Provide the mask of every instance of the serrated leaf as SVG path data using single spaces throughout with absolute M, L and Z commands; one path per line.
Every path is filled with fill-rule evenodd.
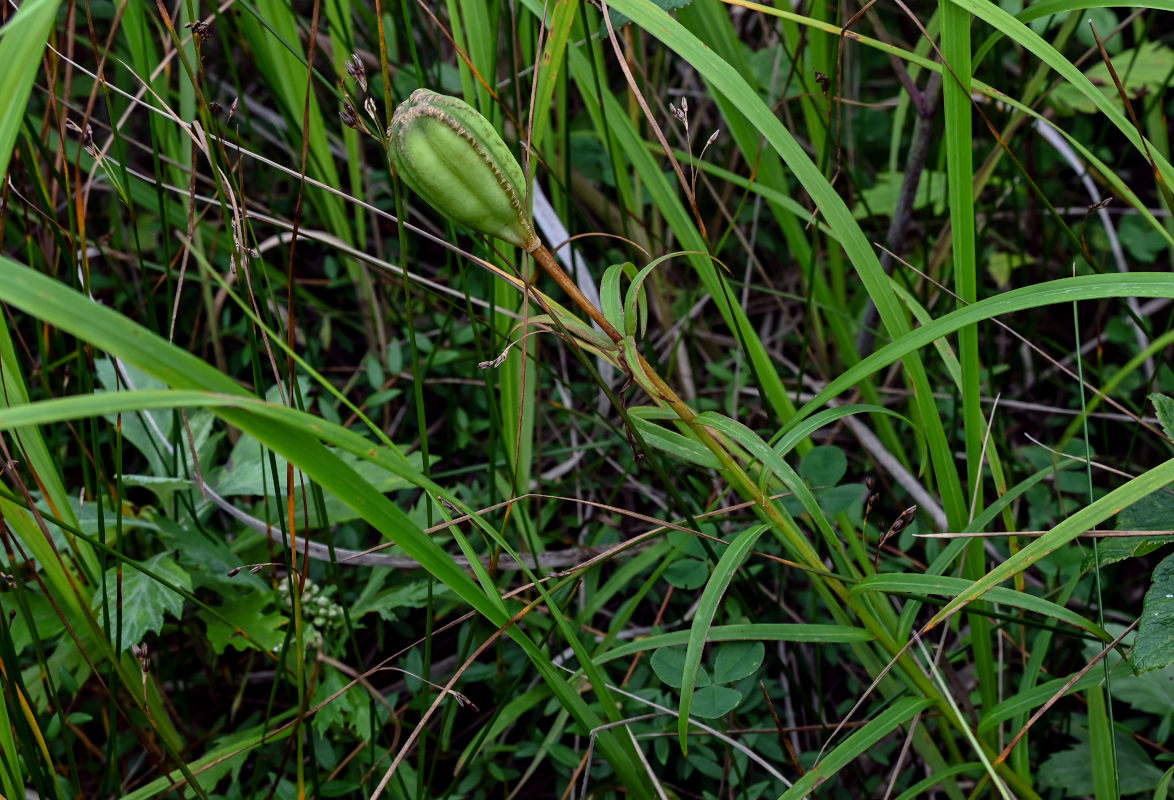
M 120 642 L 122 651 L 140 643 L 148 632 L 160 632 L 163 626 L 165 612 L 178 620 L 182 615 L 184 597 L 153 578 L 128 565 L 122 568 L 122 625 Z M 183 590 L 192 592 L 191 576 L 166 553 L 161 553 L 141 563 L 142 567 Z M 118 568 L 110 568 L 105 575 L 105 597 L 110 616 L 110 629 L 107 633 L 113 642 L 116 609 L 118 601 Z M 103 591 L 100 586 L 93 596 L 91 606 L 101 620 Z
M 751 642 L 734 642 L 719 646 L 713 663 L 714 681 L 723 684 L 735 682 L 751 675 L 760 667 L 764 659 L 765 649 L 762 642 L 755 641 Z
M 219 592 L 234 594 L 246 590 L 262 591 L 267 588 L 264 580 L 245 569 L 230 577 L 229 572 L 243 565 L 242 558 L 218 537 L 195 531 L 167 517 L 156 515 L 149 519 L 155 524 L 157 533 L 164 543 L 175 552 L 178 563 L 189 572 L 195 586 L 212 588 Z
M 1115 525 L 1116 530 L 1146 530 L 1163 531 L 1174 527 L 1174 495 L 1167 489 L 1161 489 L 1146 496 L 1123 509 L 1117 515 Z M 1095 550 L 1090 548 L 1086 554 L 1082 566 L 1082 573 L 1094 568 L 1097 562 L 1103 566 L 1134 557 L 1146 555 L 1174 541 L 1174 536 L 1114 538 L 1099 541 Z M 1153 394 L 1150 398 L 1159 397 L 1169 402 L 1169 398 Z
M 265 609 L 274 601 L 270 591 L 251 591 L 216 608 L 217 612 L 232 624 L 227 624 L 220 619 L 206 612 L 201 612 L 199 616 L 206 621 L 208 639 L 216 653 L 223 653 L 229 645 L 240 652 L 251 648 L 272 651 L 281 645 L 285 637 L 282 629 L 288 621 L 284 615 L 275 611 L 266 613 Z
M 686 652 L 683 648 L 665 647 L 655 651 L 650 660 L 650 664 L 657 677 L 668 686 L 678 689 L 683 685 L 683 678 Z M 698 670 L 695 685 L 701 687 L 708 686 L 713 682 L 706 669 L 702 665 Z
M 1136 673 L 1166 667 L 1174 663 L 1174 555 L 1165 558 L 1153 572 L 1152 584 L 1145 597 L 1142 615 L 1131 657 L 1131 665 Z
M 1146 555 L 1174 541 L 1174 536 L 1165 536 L 1150 538 L 1137 538 L 1131 537 L 1106 539 L 1099 542 L 1095 550 L 1090 548 L 1085 555 L 1082 567 L 1082 573 L 1087 572 L 1095 567 L 1097 561 L 1103 566 L 1115 563 L 1130 558 Z
M 1122 701 L 1141 713 L 1162 716 L 1174 715 L 1174 666 L 1135 675 L 1126 675 L 1114 678 L 1112 684 L 1113 700 Z
M 1161 91 L 1169 74 L 1174 70 L 1174 50 L 1158 41 L 1147 41 L 1139 47 L 1126 50 L 1112 57 L 1112 64 L 1129 98 L 1135 98 L 1146 92 Z M 1052 93 L 1051 98 L 1059 110 L 1069 112 L 1096 113 L 1097 105 L 1077 87 L 1067 83 L 1061 83 Z M 1106 64 L 1101 59 L 1083 74 L 1103 93 L 1108 101 L 1119 107 L 1121 103 L 1120 94 Z
M 365 589 L 350 610 L 351 619 L 356 622 L 369 613 L 375 612 L 386 621 L 393 622 L 403 617 L 403 612 L 408 609 L 424 608 L 427 604 L 429 595 L 429 582 L 423 578 L 407 584 L 380 591 Z M 447 588 L 442 584 L 432 583 L 432 597 L 434 601 L 447 594 Z
M 322 707 L 314 716 L 312 724 L 318 733 L 324 735 L 332 727 L 348 731 L 364 741 L 368 740 L 372 731 L 370 698 L 362 685 L 354 685 Z M 325 676 L 315 692 L 313 703 L 315 706 L 325 701 L 349 683 L 349 679 L 333 667 L 327 667 Z
M 1156 415 L 1167 437 L 1174 441 L 1174 399 L 1159 393 L 1153 393 L 1149 395 L 1150 401 L 1154 404 Z
M 1086 733 L 1081 731 L 1083 741 L 1068 749 L 1051 756 L 1040 765 L 1037 775 L 1039 782 L 1044 786 L 1062 788 L 1066 797 L 1084 797 L 1093 795 L 1092 754 Z M 1116 751 L 1116 760 L 1120 794 L 1125 795 L 1153 791 L 1162 777 L 1162 773 L 1132 736 L 1122 730 L 1115 730 L 1113 739 Z
M 741 704 L 742 694 L 735 689 L 724 686 L 711 685 L 700 689 L 694 693 L 690 715 L 705 719 L 716 719 L 724 716 Z
M 254 439 L 242 437 L 234 448 L 229 460 L 229 466 L 220 472 L 214 486 L 215 490 L 224 497 L 236 496 L 273 497 L 275 492 L 269 456 Z M 381 493 L 388 493 L 410 487 L 409 482 L 382 466 L 349 453 L 331 448 L 331 452 L 338 457 L 368 484 Z M 331 524 L 357 519 L 359 514 L 328 491 L 325 495 L 325 512 Z M 308 481 L 298 478 L 294 491 L 296 518 L 298 526 L 305 526 L 303 495 L 303 486 L 309 487 Z M 276 466 L 283 502 L 287 461 L 276 455 Z M 317 527 L 323 523 L 318 518 L 317 508 L 311 497 L 309 501 L 310 526 Z M 422 455 L 418 452 L 406 458 L 412 469 L 420 469 Z

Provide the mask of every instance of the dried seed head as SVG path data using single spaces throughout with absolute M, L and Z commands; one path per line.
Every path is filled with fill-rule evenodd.
M 186 28 L 191 29 L 197 44 L 201 43 L 210 37 L 211 29 L 211 25 L 202 21 L 195 21 L 185 25 Z
M 147 644 L 134 644 L 131 648 L 134 655 L 140 662 L 141 671 L 146 674 L 149 670 L 151 661 Z
M 345 126 L 358 130 L 361 126 L 354 106 L 348 101 L 344 101 L 342 110 L 340 113 L 340 119 Z
M 901 512 L 901 513 L 893 523 L 886 534 L 885 539 L 898 534 L 908 526 L 913 520 L 918 510 L 918 505 L 913 505 Z
M 346 60 L 345 65 L 347 72 L 359 85 L 363 93 L 366 93 L 368 87 L 365 66 L 357 54 L 352 53 L 350 57 Z

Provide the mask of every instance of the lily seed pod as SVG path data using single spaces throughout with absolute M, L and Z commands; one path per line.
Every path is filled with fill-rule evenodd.
M 521 168 L 496 130 L 486 118 L 462 100 L 423 89 L 418 89 L 395 110 L 388 132 L 390 158 L 398 176 L 431 206 L 452 220 L 479 232 L 496 237 L 531 252 L 541 245 L 524 205 L 526 183 Z

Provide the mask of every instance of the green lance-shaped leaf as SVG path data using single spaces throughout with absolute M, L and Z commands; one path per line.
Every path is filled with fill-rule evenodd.
M 524 203 L 526 183 L 520 166 L 492 124 L 476 110 L 462 100 L 423 89 L 418 89 L 396 109 L 388 132 L 392 165 L 401 179 L 430 205 L 453 221 L 531 251 L 540 245 Z

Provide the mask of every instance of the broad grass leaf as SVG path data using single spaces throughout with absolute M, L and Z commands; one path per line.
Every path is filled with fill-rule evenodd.
M 972 590 L 976 582 L 962 578 L 914 573 L 887 573 L 865 577 L 852 587 L 852 594 L 876 591 L 893 594 L 946 596 L 955 598 Z M 1019 608 L 1069 624 L 1076 628 L 1091 632 L 1103 641 L 1111 641 L 1113 637 L 1096 624 L 1076 612 L 1058 604 L 1027 593 L 1004 587 L 994 587 L 985 592 L 986 599 L 992 602 Z
M 1131 657 L 1131 665 L 1137 673 L 1165 667 L 1174 664 L 1174 555 L 1165 558 L 1153 572 L 1152 584 L 1145 597 L 1142 615 Z
M 722 555 L 705 587 L 697 606 L 697 611 L 689 631 L 689 643 L 686 651 L 679 707 L 678 734 L 683 754 L 687 756 L 688 718 L 690 714 L 695 685 L 693 671 L 699 671 L 702 654 L 714 618 L 723 602 L 726 591 L 740 568 L 748 552 L 766 530 L 766 526 L 756 525 L 739 534 Z
M 1086 692 L 1089 728 L 1089 761 L 1096 800 L 1114 800 L 1118 799 L 1117 763 L 1112 726 L 1110 721 L 1103 688 L 1095 685 Z
M 603 312 L 608 321 L 618 330 L 625 330 L 624 313 L 621 284 L 625 265 L 617 264 L 608 267 L 605 271 L 600 288 L 600 303 Z
M 705 467 L 715 469 L 720 468 L 720 462 L 704 445 L 682 434 L 656 424 L 648 419 L 643 418 L 636 410 L 629 409 L 631 420 L 645 442 L 651 446 L 664 451 L 676 458 Z
M 178 619 L 182 616 L 184 598 L 158 580 L 136 569 L 123 566 L 121 582 L 122 622 L 119 649 L 124 650 L 142 642 L 148 632 L 160 632 L 164 624 L 164 613 Z M 143 568 L 173 585 L 190 593 L 193 586 L 189 574 L 166 553 L 160 553 L 140 564 Z M 106 574 L 104 594 L 110 616 L 108 635 L 113 642 L 115 634 L 115 622 L 119 598 L 118 568 L 110 568 Z M 92 607 L 101 620 L 103 599 L 103 588 L 99 586 L 92 599 Z
M 41 70 L 41 54 L 54 23 L 59 0 L 31 0 L 20 5 L 0 31 L 0 64 L 5 65 L 0 72 L 0 97 L 5 99 L 6 113 L 0 115 L 0 177 L 7 174 L 9 163 L 23 116 L 18 110 L 25 108 L 35 80 Z

